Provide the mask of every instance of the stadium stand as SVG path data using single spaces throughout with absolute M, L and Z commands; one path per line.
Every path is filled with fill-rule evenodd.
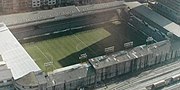
M 39 71 L 40 69 L 34 61 L 25 50 L 17 40 L 14 36 L 9 30 L 4 23 L 0 23 L 0 52 L 4 61 L 6 62 L 8 68 L 11 69 L 12 74 L 15 80 L 23 76 L 32 71 Z

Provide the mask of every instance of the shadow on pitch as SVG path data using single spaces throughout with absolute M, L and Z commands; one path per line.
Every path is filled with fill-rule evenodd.
M 108 37 L 86 48 L 85 48 L 78 52 L 72 54 L 58 61 L 60 65 L 64 67 L 67 66 L 73 65 L 79 63 L 86 62 L 88 59 L 96 57 L 101 55 L 105 55 L 104 49 L 111 46 L 115 46 L 115 52 L 118 51 L 126 49 L 124 47 L 124 43 L 126 43 L 132 41 L 134 42 L 134 46 L 136 46 L 140 45 L 145 44 L 145 41 L 147 37 L 138 32 L 129 30 L 125 24 L 116 25 L 112 24 L 113 25 L 109 25 L 105 26 L 105 30 L 107 30 L 111 35 Z M 87 55 L 87 59 L 79 59 L 80 55 L 86 53 Z

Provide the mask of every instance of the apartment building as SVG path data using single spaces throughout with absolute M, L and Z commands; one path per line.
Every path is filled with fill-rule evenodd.
M 13 12 L 13 0 L 0 0 L 2 7 L 1 5 L 3 13 L 7 13 L 8 14 Z
M 0 8 L 1 14 L 9 14 L 13 13 L 24 12 L 31 11 L 31 0 L 0 0 Z
M 55 5 L 56 4 L 56 0 L 45 0 L 47 3 L 47 5 Z
M 0 0 L 0 14 L 5 14 L 18 13 L 27 12 L 46 9 L 51 9 L 55 7 L 59 7 L 72 5 L 82 5 L 93 4 L 104 3 L 116 1 L 125 1 L 123 0 Z
M 18 5 L 14 7 L 17 8 L 17 12 L 27 12 L 32 11 L 32 7 L 31 9 L 32 4 L 31 0 L 13 0 L 17 2 L 14 3 L 15 6 L 16 4 Z
M 41 5 L 41 0 L 32 0 L 32 7 L 35 8 L 42 6 Z
M 57 0 L 57 4 L 61 6 L 66 5 L 80 5 L 91 4 L 104 3 L 108 2 L 117 1 L 117 0 Z M 119 1 L 121 0 L 118 0 Z
M 2 4 L 2 0 L 0 0 L 0 14 L 2 14 L 3 10 Z

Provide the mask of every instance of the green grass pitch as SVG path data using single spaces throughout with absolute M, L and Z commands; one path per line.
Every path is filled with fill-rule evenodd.
M 32 43 L 27 43 L 23 44 L 23 46 L 30 55 L 35 61 L 38 65 L 43 71 L 46 71 L 47 67 L 44 66 L 44 63 L 51 62 L 53 62 L 53 65 L 54 69 L 60 68 L 66 66 L 81 62 L 85 62 L 82 59 L 82 61 L 78 59 L 80 55 L 80 54 L 87 53 L 88 57 L 93 57 L 93 55 L 97 55 L 96 48 L 94 48 L 88 47 L 106 38 L 112 34 L 103 28 L 97 28 L 95 29 L 94 29 L 77 33 L 71 35 L 59 37 L 51 39 L 41 41 Z M 96 46 L 97 48 L 101 46 Z
M 108 47 L 114 46 L 115 47 L 114 51 L 116 52 L 117 51 L 124 50 L 124 43 L 126 43 L 132 41 L 134 42 L 134 46 L 136 46 L 141 45 L 145 43 L 147 37 L 142 34 L 139 32 L 132 30 L 128 29 L 125 24 L 121 23 L 108 23 L 98 26 L 99 27 L 86 28 L 79 30 L 80 32 L 74 31 L 76 32 L 68 31 L 64 35 L 58 34 L 58 37 L 53 37 L 56 35 L 52 35 L 44 40 L 39 40 L 41 41 L 36 40 L 34 40 L 38 42 L 32 42 L 23 44 L 23 46 L 30 55 L 38 65 L 43 71 L 52 71 L 54 67 L 54 69 L 55 69 L 75 64 L 87 61 L 90 58 L 106 54 L 104 49 Z M 80 55 L 86 53 L 87 55 L 87 59 L 86 59 L 80 60 L 79 59 Z M 53 62 L 53 65 L 51 65 L 47 67 L 43 64 L 49 62 Z

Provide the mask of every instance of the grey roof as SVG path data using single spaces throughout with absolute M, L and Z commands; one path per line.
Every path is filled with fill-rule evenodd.
M 117 1 L 113 2 L 100 4 L 97 4 L 81 6 L 69 6 L 65 7 L 55 8 L 51 10 L 38 11 L 25 13 L 14 14 L 8 15 L 0 16 L 0 21 L 5 23 L 11 30 L 11 28 L 24 27 L 30 25 L 34 25 L 51 21 L 59 20 L 68 18 L 73 17 L 75 17 L 97 12 L 108 9 L 119 8 L 124 5 L 122 1 Z
M 171 44 L 170 46 L 170 42 L 165 40 L 166 41 L 162 41 L 154 44 L 148 45 L 142 45 L 126 51 L 121 51 L 114 53 L 110 55 L 106 55 L 97 57 L 95 58 L 89 59 L 89 61 L 95 69 L 99 69 L 113 65 L 123 62 L 135 59 L 136 58 L 142 57 L 147 55 L 152 54 L 154 53 L 159 54 L 163 52 L 164 52 L 164 53 L 169 51 Z
M 41 71 L 39 72 L 31 72 L 24 76 L 16 80 L 16 83 L 22 86 L 38 86 L 40 84 L 46 84 L 47 82 L 45 78 L 45 76 Z
M 0 70 L 0 81 L 12 79 L 12 74 L 10 69 L 3 69 L 5 70 Z
M 54 71 L 49 75 L 51 79 L 54 83 L 55 84 L 61 84 L 67 82 L 71 82 L 71 81 L 83 78 L 87 76 L 88 66 L 87 64 L 78 64 L 74 65 L 58 69 Z
M 0 61 L 3 61 L 1 54 L 0 56 Z
M 148 48 L 155 54 L 169 53 L 170 49 L 172 49 L 172 45 L 170 41 L 166 40 L 162 41 L 151 45 L 150 44 Z
M 28 73 L 27 75 L 25 75 L 22 77 L 16 80 L 16 82 L 18 85 L 25 86 L 38 86 L 39 85 L 35 75 L 34 72 L 32 72 Z
M 9 70 L 6 64 L 3 60 L 2 56 L 0 54 L 0 81 L 12 79 L 12 74 L 10 68 Z
M 3 59 L 6 63 L 8 68 L 11 69 L 14 79 L 17 79 L 29 73 L 30 72 L 35 71 L 39 71 L 40 69 L 34 61 L 25 50 L 13 35 L 9 30 L 4 23 L 0 23 L 0 52 L 3 58 Z
M 0 61 L 0 71 L 3 70 L 8 69 L 8 68 L 5 62 L 4 61 Z
M 150 20 L 158 25 L 162 27 L 168 31 L 172 33 L 178 37 L 180 37 L 180 26 L 177 24 L 173 22 L 159 14 L 147 7 L 143 5 L 138 2 L 128 2 L 130 3 L 126 3 L 126 4 L 130 9 L 143 16 L 144 17 L 148 18 Z
M 36 74 L 36 79 L 37 77 L 38 82 L 40 85 L 43 84 L 47 83 L 47 81 L 45 77 L 45 73 L 44 73 L 41 71 L 37 72 L 33 72 Z
M 136 58 L 138 58 L 149 54 L 152 53 L 151 51 L 146 49 L 146 46 L 143 45 L 143 46 L 136 47 L 130 50 L 126 51 L 121 51 L 114 53 L 110 55 L 106 55 L 97 57 L 95 58 L 89 59 L 89 61 L 93 66 L 95 69 L 98 69 L 114 65 L 120 63 L 127 61 L 132 60 Z
M 4 62 L 2 65 L 2 62 L 0 62 L 0 70 L 4 70 L 9 68 L 7 66 Z

